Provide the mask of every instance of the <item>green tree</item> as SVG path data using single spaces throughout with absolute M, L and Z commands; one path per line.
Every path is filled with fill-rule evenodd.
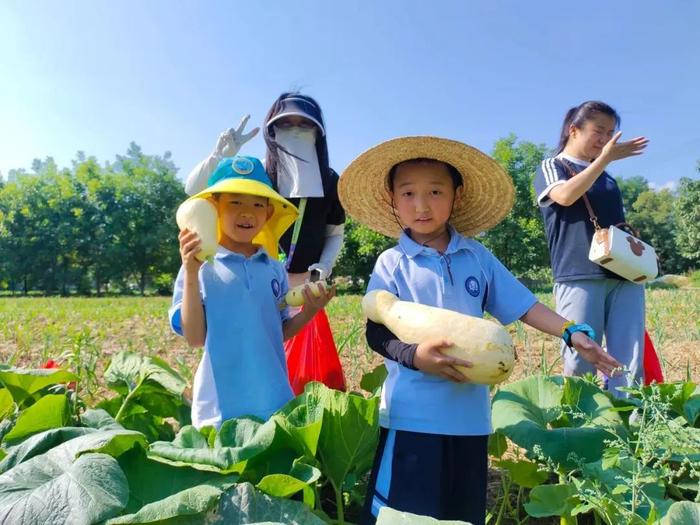
M 541 214 L 536 202 L 532 181 L 537 167 L 548 153 L 545 145 L 522 141 L 518 143 L 516 135 L 512 134 L 507 137 L 498 140 L 495 144 L 492 156 L 510 175 L 515 187 L 515 202 L 511 211 L 501 223 L 486 233 L 481 240 L 503 263 L 513 273 L 520 276 L 533 276 L 549 266 L 548 252 Z
M 81 225 L 85 204 L 75 186 L 73 177 L 69 170 L 59 170 L 53 160 L 49 158 L 44 162 L 35 159 L 33 166 L 35 174 L 26 174 L 7 186 L 0 199 L 4 208 L 2 241 L 0 248 L 6 252 L 8 272 L 16 279 L 19 275 L 25 293 L 32 289 L 40 289 L 47 293 L 59 292 L 66 294 L 79 270 L 76 266 L 77 249 L 83 229 Z
M 660 191 L 647 190 L 639 194 L 626 216 L 627 221 L 639 231 L 640 237 L 654 247 L 660 260 L 660 273 L 677 273 L 687 270 L 690 264 L 688 260 L 677 249 L 675 240 L 676 224 L 674 208 L 675 197 L 670 190 L 665 189 Z
M 59 170 L 53 159 L 35 160 L 33 166 L 34 173 L 11 169 L 12 178 L 0 188 L 0 281 L 13 289 L 20 289 L 25 293 L 34 290 L 67 294 L 73 290 L 88 292 L 93 288 L 99 294 L 112 283 L 133 280 L 143 295 L 151 279 L 168 275 L 174 275 L 179 264 L 175 210 L 185 197 L 181 182 L 175 176 L 176 170 L 168 152 L 163 157 L 146 155 L 132 142 L 127 153 L 111 166 L 101 167 L 94 158 L 88 158 L 80 151 L 71 169 Z
M 122 266 L 124 274 L 131 276 L 136 280 L 140 293 L 144 294 L 147 286 L 153 277 L 162 273 L 176 273 L 179 263 L 179 252 L 177 240 L 178 229 L 174 218 L 178 206 L 186 197 L 182 183 L 176 177 L 177 168 L 173 165 L 169 151 L 163 157 L 144 155 L 139 146 L 132 142 L 125 156 L 118 156 L 117 161 L 111 168 L 115 175 L 116 191 L 116 200 L 121 204 L 115 212 L 111 229 L 116 233 L 118 245 L 129 255 Z
M 53 165 L 50 172 L 43 176 L 43 182 L 45 207 L 34 211 L 42 219 L 45 258 L 51 262 L 43 279 L 39 279 L 46 294 L 58 291 L 63 295 L 67 295 L 70 288 L 75 281 L 78 270 L 77 265 L 77 252 L 83 232 L 82 224 L 85 204 L 74 183 L 74 178 L 70 172 L 55 173 Z
M 679 253 L 688 260 L 693 267 L 697 268 L 700 261 L 700 180 L 695 180 L 688 178 L 681 178 L 678 190 L 678 197 L 674 208 L 676 223 L 677 224 L 675 237 Z M 700 161 L 697 168 L 700 172 Z
M 50 230 L 51 222 L 41 210 L 47 207 L 47 192 L 45 179 L 41 176 L 24 174 L 13 183 L 8 183 L 0 192 L 0 210 L 2 221 L 0 225 L 0 257 L 3 259 L 11 289 L 20 288 L 25 294 L 35 287 L 46 287 L 46 283 L 51 281 L 51 272 L 55 259 L 46 245 L 46 235 Z
M 360 278 L 367 282 L 372 271 L 377 258 L 382 252 L 395 244 L 395 240 L 373 231 L 348 217 L 345 223 L 345 234 L 343 246 L 333 272 L 337 276 L 351 276 L 355 278 Z
M 21 168 L 19 169 L 11 169 L 8 171 L 7 180 L 8 183 L 12 183 L 17 181 L 17 180 L 23 176 L 27 175 L 27 171 Z
M 633 209 L 633 206 L 639 196 L 643 193 L 650 190 L 649 183 L 644 177 L 638 176 L 627 178 L 617 177 L 616 181 L 621 192 L 624 208 L 626 213 Z
M 77 157 L 73 164 L 75 183 L 84 202 L 84 209 L 81 222 L 82 230 L 79 235 L 80 240 L 77 250 L 77 265 L 84 270 L 76 279 L 76 285 L 79 291 L 85 293 L 93 290 L 100 296 L 105 286 L 128 255 L 116 242 L 117 237 L 110 227 L 113 223 L 113 216 L 119 211 L 119 203 L 115 198 L 116 191 L 112 174 L 101 168 L 95 158 L 87 158 L 79 151 Z

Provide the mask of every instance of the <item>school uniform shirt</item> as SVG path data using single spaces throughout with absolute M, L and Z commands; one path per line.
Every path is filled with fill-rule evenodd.
M 405 232 L 400 236 L 398 245 L 384 252 L 379 256 L 369 282 L 367 291 L 382 289 L 396 295 L 398 299 L 451 310 L 476 317 L 483 317 L 484 309 L 505 325 L 522 317 L 537 301 L 536 297 L 509 272 L 492 253 L 475 240 L 466 238 L 451 228 L 451 239 L 444 254 L 415 242 Z M 457 383 L 404 366 L 393 360 L 385 359 L 388 375 L 383 386 L 380 407 L 380 425 L 389 429 L 447 435 L 485 435 L 491 433 L 491 421 L 489 387 L 485 385 Z
M 312 197 L 308 198 L 300 229 L 298 240 L 289 268 L 289 273 L 303 273 L 308 271 L 309 266 L 319 262 L 326 241 L 327 225 L 342 225 L 345 221 L 345 213 L 339 200 L 337 191 L 338 175 L 332 169 L 324 180 L 325 197 Z M 280 239 L 280 245 L 285 254 L 289 253 L 294 228 L 290 227 Z M 297 198 L 288 198 L 290 202 L 298 207 L 301 199 Z
M 286 271 L 280 263 L 270 258 L 262 247 L 251 258 L 219 247 L 212 263 L 204 262 L 199 271 L 200 292 L 205 315 L 206 335 L 203 355 L 195 375 L 193 387 L 192 422 L 195 427 L 213 425 L 218 428 L 225 419 L 250 415 L 266 420 L 293 397 L 288 378 L 283 343 L 282 323 L 288 319 L 287 308 L 280 308 L 288 287 Z M 169 316 L 172 329 L 182 336 L 181 308 L 183 295 L 184 269 L 180 268 L 176 281 Z
M 595 229 L 582 197 L 568 207 L 555 203 L 549 196 L 551 190 L 569 179 L 569 173 L 563 163 L 568 160 L 568 165 L 578 174 L 591 163 L 566 155 L 561 154 L 556 157 L 544 159 L 536 171 L 534 185 L 538 203 L 543 217 L 550 255 L 551 265 L 555 282 L 562 282 L 585 279 L 621 278 L 603 267 L 590 261 L 588 255 Z M 599 224 L 603 229 L 625 221 L 621 193 L 615 179 L 604 171 L 586 193 Z

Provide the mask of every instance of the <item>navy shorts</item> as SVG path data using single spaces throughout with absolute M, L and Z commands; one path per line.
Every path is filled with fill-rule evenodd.
M 486 510 L 486 493 L 488 462 L 488 436 L 451 436 L 391 430 L 380 428 L 379 444 L 370 478 L 360 525 L 374 525 L 380 508 L 386 506 L 402 511 L 444 520 L 461 520 L 477 525 L 484 525 Z

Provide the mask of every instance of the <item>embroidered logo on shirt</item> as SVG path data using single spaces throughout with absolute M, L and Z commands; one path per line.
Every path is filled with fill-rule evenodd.
M 480 292 L 480 285 L 478 280 L 473 276 L 469 276 L 465 282 L 465 286 L 466 290 L 471 296 L 475 297 L 479 296 Z
M 239 174 L 244 175 L 248 175 L 254 171 L 254 165 L 252 161 L 246 158 L 242 157 L 238 157 L 233 161 L 231 166 L 233 170 Z
M 281 287 L 279 281 L 276 279 L 272 279 L 271 284 L 272 291 L 275 297 L 279 299 L 281 292 Z

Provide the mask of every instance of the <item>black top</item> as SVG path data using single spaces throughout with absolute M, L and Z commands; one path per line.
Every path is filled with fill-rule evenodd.
M 410 369 L 417 370 L 413 365 L 413 361 L 417 345 L 405 343 L 399 340 L 396 335 L 385 326 L 368 320 L 366 327 L 366 338 L 371 349 L 386 358 L 393 360 Z
M 337 188 L 339 177 L 332 169 L 329 176 L 324 178 L 323 183 L 325 197 L 308 197 L 296 247 L 288 272 L 293 273 L 302 273 L 308 271 L 308 267 L 319 262 L 325 242 L 327 225 L 337 225 L 344 224 L 345 214 L 338 197 Z M 294 228 L 294 223 L 280 239 L 280 247 L 288 255 Z M 291 203 L 298 207 L 301 199 L 297 198 L 287 198 Z
M 558 282 L 586 279 L 622 278 L 588 259 L 588 254 L 595 229 L 592 223 L 583 199 L 580 198 L 570 206 L 561 206 L 550 199 L 549 194 L 552 188 L 570 178 L 569 172 L 564 165 L 564 161 L 577 174 L 588 166 L 557 157 L 544 159 L 535 174 L 534 183 L 537 199 L 543 218 L 549 248 L 554 280 Z M 607 228 L 625 221 L 621 193 L 614 178 L 604 171 L 586 193 L 601 228 Z

